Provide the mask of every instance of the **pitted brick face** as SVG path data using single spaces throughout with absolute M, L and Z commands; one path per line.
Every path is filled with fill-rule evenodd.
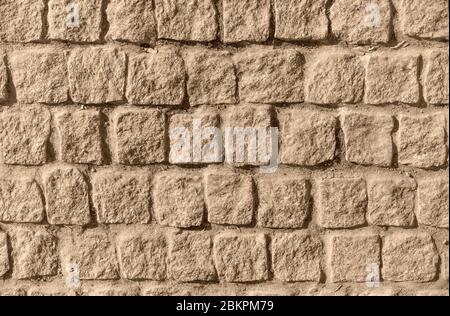
M 0 0 L 0 296 L 384 296 L 448 296 L 448 261 L 449 49 L 448 0 L 4 0 Z

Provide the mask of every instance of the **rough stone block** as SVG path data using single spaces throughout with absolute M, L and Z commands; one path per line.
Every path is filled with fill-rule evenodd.
M 449 55 L 448 51 L 442 50 L 434 50 L 426 56 L 425 59 L 426 66 L 424 72 L 424 97 L 427 103 L 434 105 L 449 105 Z
M 0 16 L 0 42 L 32 42 L 42 40 L 43 29 L 44 29 L 42 17 L 44 13 L 45 7 L 43 0 L 21 0 L 19 1 L 1 1 L 0 6 L 0 12 L 3 12 Z
M 7 241 L 7 237 L 6 233 L 0 231 L 0 279 L 8 272 L 10 268 L 9 257 L 9 253 Z
M 447 176 L 439 176 L 435 177 L 433 176 L 424 178 L 418 179 L 417 204 L 416 215 L 419 224 L 449 229 L 449 181 Z

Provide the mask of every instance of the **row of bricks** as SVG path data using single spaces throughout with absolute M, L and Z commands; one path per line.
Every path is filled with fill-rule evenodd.
M 441 168 L 447 165 L 448 112 L 442 111 L 425 114 L 406 113 L 393 116 L 387 112 L 342 109 L 336 112 L 318 109 L 297 108 L 293 109 L 247 104 L 229 107 L 221 111 L 202 107 L 193 113 L 168 113 L 164 110 L 127 107 L 118 107 L 108 115 L 97 109 L 53 109 L 53 116 L 47 108 L 32 106 L 6 107 L 0 115 L 0 161 L 7 165 L 41 165 L 54 160 L 70 163 L 100 165 L 114 163 L 125 165 L 143 165 L 168 163 L 181 165 L 225 163 L 238 167 L 245 165 L 252 166 L 264 165 L 268 162 L 261 153 L 254 161 L 251 155 L 251 140 L 249 135 L 243 138 L 244 147 L 232 146 L 220 140 L 227 137 L 227 130 L 232 129 L 237 140 L 238 129 L 250 129 L 267 131 L 264 139 L 255 139 L 261 144 L 269 139 L 270 126 L 279 125 L 278 141 L 280 150 L 266 148 L 282 165 L 317 166 L 337 159 L 343 150 L 346 161 L 357 164 L 390 167 L 398 164 L 420 168 Z M 194 157 L 194 149 L 198 145 L 202 148 L 202 158 Z M 206 135 L 207 129 L 216 128 L 213 139 Z M 339 148 L 339 134 L 342 130 L 343 136 L 342 142 L 345 148 Z M 203 152 L 208 145 L 212 154 L 207 156 Z M 50 155 L 50 147 L 54 153 Z M 52 120 L 55 126 L 52 130 Z M 243 153 L 243 159 L 238 158 Z
M 292 174 L 261 175 L 256 179 L 249 175 L 235 173 L 230 171 L 213 169 L 202 172 L 169 170 L 156 173 L 153 177 L 144 172 L 102 170 L 92 174 L 92 189 L 90 189 L 85 176 L 76 167 L 48 167 L 42 171 L 42 184 L 45 200 L 42 196 L 38 181 L 32 177 L 3 176 L 0 180 L 0 222 L 31 223 L 43 223 L 46 210 L 48 223 L 55 225 L 87 225 L 92 223 L 90 201 L 91 195 L 98 223 L 103 224 L 147 224 L 154 218 L 159 225 L 182 228 L 203 227 L 206 216 L 209 223 L 221 225 L 254 226 L 269 228 L 305 228 L 311 220 L 320 227 L 334 229 L 354 228 L 367 225 L 404 227 L 414 227 L 418 224 L 448 229 L 448 179 L 446 175 L 430 175 L 416 179 L 391 173 L 341 177 L 328 175 L 316 176 L 311 179 L 305 176 Z
M 441 256 L 430 233 L 408 230 L 389 233 L 383 236 L 373 232 L 362 231 L 358 232 L 332 233 L 317 238 L 306 232 L 275 233 L 270 235 L 259 233 L 239 233 L 232 230 L 218 233 L 213 236 L 210 232 L 190 231 L 163 231 L 132 227 L 113 237 L 101 229 L 95 229 L 63 236 L 61 240 L 44 228 L 19 228 L 7 233 L 0 232 L 0 276 L 11 270 L 13 279 L 26 279 L 63 274 L 66 278 L 71 276 L 84 280 L 113 280 L 121 278 L 132 280 L 175 280 L 181 282 L 213 282 L 218 280 L 239 283 L 272 280 L 291 282 L 363 282 L 374 280 L 400 282 L 412 281 L 429 282 L 438 280 L 440 271 L 441 279 L 448 279 L 448 247 L 442 250 Z M 12 267 L 9 262 L 8 235 L 12 245 Z
M 402 284 L 390 284 L 384 283 L 379 287 L 368 287 L 364 284 L 357 283 L 352 285 L 337 283 L 324 284 L 316 283 L 285 283 L 281 284 L 278 282 L 258 284 L 238 283 L 224 283 L 220 284 L 210 283 L 192 283 L 158 282 L 150 281 L 138 283 L 131 281 L 83 281 L 78 289 L 70 289 L 59 280 L 52 282 L 29 283 L 28 281 L 14 282 L 14 286 L 7 284 L 0 288 L 0 296 L 118 296 L 198 296 L 262 296 L 266 297 L 285 296 L 421 296 L 448 296 L 449 291 L 439 286 L 431 286 L 425 289 L 420 282 L 420 287 L 412 288 Z
M 274 38 L 283 40 L 302 41 L 321 41 L 334 38 L 343 41 L 360 44 L 387 43 L 396 37 L 404 35 L 416 38 L 439 40 L 448 40 L 448 2 L 444 0 L 434 0 L 432 4 L 422 0 L 379 0 L 368 2 L 364 0 L 335 0 L 328 9 L 329 0 L 273 0 L 273 5 L 271 0 L 221 0 L 221 6 L 213 0 L 110 0 L 23 0 L 0 2 L 0 11 L 7 13 L 0 17 L 0 41 L 15 42 L 41 41 L 45 39 L 75 42 L 98 42 L 104 39 L 142 43 L 151 43 L 158 39 L 199 42 L 207 42 L 221 40 L 226 43 L 251 42 L 265 42 L 271 38 L 271 20 L 274 19 Z M 394 35 L 394 11 L 399 22 Z M 45 23 L 49 23 L 47 33 Z
M 182 51 L 169 45 L 143 53 L 126 53 L 116 48 L 77 48 L 70 51 L 56 50 L 49 48 L 15 51 L 10 53 L 8 58 L 15 94 L 8 93 L 8 69 L 0 60 L 0 100 L 7 101 L 11 99 L 9 94 L 14 95 L 20 103 L 38 103 L 57 104 L 71 102 L 86 104 L 128 103 L 139 105 L 182 105 L 187 97 L 191 105 L 234 104 L 243 101 L 257 103 L 299 103 L 304 102 L 327 105 L 344 103 L 353 104 L 363 102 L 374 105 L 399 104 L 422 105 L 422 96 L 427 104 L 438 105 L 448 104 L 448 49 L 432 49 L 418 53 L 414 51 L 390 52 L 377 52 L 361 57 L 350 50 L 336 49 L 317 53 L 305 60 L 305 56 L 297 49 L 251 49 L 232 55 L 224 51 L 194 48 Z M 422 75 L 419 73 L 423 58 L 425 64 Z

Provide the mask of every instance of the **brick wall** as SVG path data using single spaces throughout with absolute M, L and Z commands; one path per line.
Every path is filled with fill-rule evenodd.
M 442 0 L 153 0 L 0 0 L 0 277 L 0 295 L 442 295 L 448 293 L 448 1 Z M 179 160 L 173 152 L 172 128 L 182 126 L 193 132 L 193 120 L 223 130 L 226 126 L 279 129 L 279 166 L 275 173 L 262 173 L 259 165 L 246 160 L 238 164 L 221 157 L 215 161 Z

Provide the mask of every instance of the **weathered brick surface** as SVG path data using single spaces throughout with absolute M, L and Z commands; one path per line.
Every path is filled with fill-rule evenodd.
M 95 42 L 100 40 L 102 24 L 102 0 L 77 0 L 75 3 L 71 0 L 48 0 L 48 38 L 55 40 L 58 40 L 74 42 Z M 74 22 L 78 19 L 78 23 Z
M 448 294 L 448 0 L 0 0 L 0 296 L 181 296 L 289 296 L 293 295 L 373 296 L 438 296 Z
M 382 271 L 382 275 L 384 280 L 397 282 L 402 281 L 413 281 L 426 282 L 431 281 L 437 276 L 438 259 L 438 255 L 433 241 L 430 235 L 426 233 L 404 232 L 400 233 L 395 233 L 386 237 L 383 244 L 382 251 L 383 264 Z
M 446 122 L 445 118 L 442 114 L 426 115 L 414 115 L 402 114 L 399 118 L 399 131 L 398 158 L 400 164 L 409 165 L 420 168 L 440 167 L 446 163 L 448 158 L 447 156 L 448 148 L 446 142 Z
M 65 51 L 59 52 L 38 51 L 33 50 L 29 51 L 22 51 L 14 53 L 9 60 L 11 65 L 13 79 L 16 91 L 18 101 L 28 103 L 40 102 L 43 103 L 61 103 L 68 100 L 68 79 L 66 55 Z

